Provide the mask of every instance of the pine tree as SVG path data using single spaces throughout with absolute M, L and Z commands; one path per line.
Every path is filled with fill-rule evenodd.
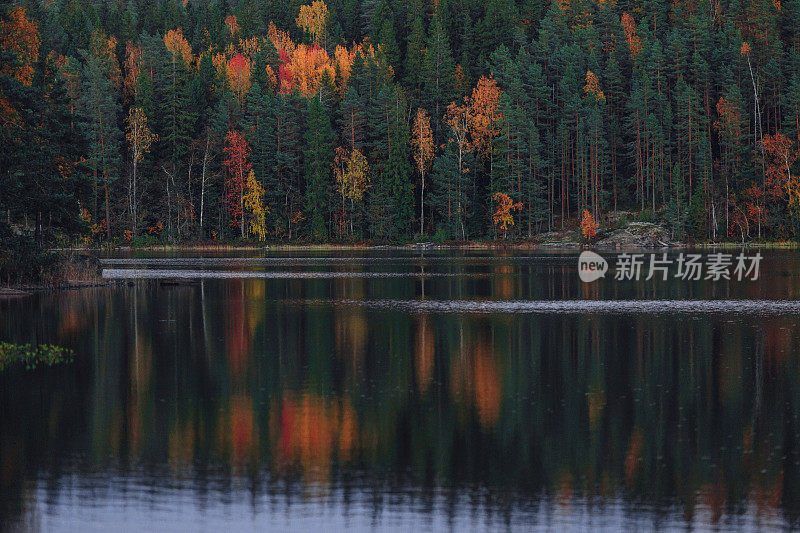
M 303 203 L 301 184 L 301 171 L 300 167 L 302 150 L 301 143 L 302 121 L 298 118 L 302 116 L 301 100 L 294 95 L 276 97 L 275 114 L 276 122 L 270 142 L 275 151 L 275 166 L 274 175 L 278 177 L 279 181 L 278 191 L 281 198 L 282 207 L 281 211 L 287 237 L 291 240 L 297 233 L 297 227 L 302 219 Z
M 423 76 L 421 70 L 421 66 L 425 64 L 426 52 L 425 32 L 421 16 L 416 16 L 411 23 L 410 34 L 407 40 L 405 59 L 404 78 L 405 83 L 410 89 L 413 96 L 418 97 L 422 91 L 423 85 Z
M 88 157 L 92 171 L 94 209 L 93 218 L 98 221 L 98 202 L 102 193 L 104 207 L 104 228 L 107 240 L 111 238 L 111 188 L 120 176 L 122 133 L 119 127 L 121 110 L 119 95 L 114 84 L 113 65 L 109 57 L 93 53 L 84 53 L 83 85 L 80 106 L 83 117 L 84 134 L 88 140 Z
M 440 17 L 437 12 L 431 23 L 424 63 L 422 67 L 423 89 L 421 100 L 423 106 L 430 111 L 436 141 L 441 142 L 445 136 L 442 118 L 448 103 L 454 98 L 454 77 L 455 68 L 446 31 Z
M 316 240 L 323 240 L 328 236 L 327 211 L 330 184 L 332 180 L 331 173 L 331 162 L 333 158 L 333 136 L 327 112 L 317 98 L 311 98 L 308 103 L 306 131 L 305 135 L 307 148 L 304 153 L 304 163 L 306 187 L 305 205 L 311 236 Z

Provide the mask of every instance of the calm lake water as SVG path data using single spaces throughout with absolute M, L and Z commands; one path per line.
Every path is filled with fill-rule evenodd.
M 787 528 L 800 525 L 800 252 L 764 251 L 759 281 L 615 281 L 612 277 L 584 285 L 577 276 L 577 253 L 479 253 L 382 250 L 366 252 L 200 257 L 134 256 L 105 259 L 106 276 L 128 280 L 114 286 L 0 299 L 0 341 L 59 344 L 75 351 L 74 365 L 28 372 L 15 368 L 0 374 L 0 529 L 136 531 L 305 530 L 563 530 Z

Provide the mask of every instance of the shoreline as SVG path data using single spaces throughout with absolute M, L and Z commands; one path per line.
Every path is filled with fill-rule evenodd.
M 193 244 L 130 246 L 74 247 L 54 248 L 50 251 L 97 254 L 98 259 L 106 255 L 124 252 L 183 252 L 190 253 L 211 252 L 216 253 L 261 252 L 367 252 L 386 250 L 403 251 L 526 251 L 573 252 L 584 250 L 593 250 L 603 253 L 625 252 L 648 253 L 681 250 L 695 250 L 700 251 L 750 249 L 781 250 L 795 250 L 800 248 L 800 243 L 787 241 L 758 243 L 748 242 L 690 243 L 636 244 L 615 245 L 568 242 L 517 242 L 471 241 L 472 242 L 388 244 L 337 244 L 331 243 L 309 244 L 268 244 L 263 246 L 250 244 Z M 100 271 L 96 278 L 80 280 L 63 280 L 56 283 L 24 283 L 0 286 L 0 299 L 24 297 L 43 292 L 103 287 L 121 284 L 120 280 L 104 279 Z
M 431 251 L 442 250 L 537 250 L 570 251 L 585 249 L 612 250 L 640 250 L 644 251 L 668 249 L 733 249 L 737 248 L 792 249 L 800 249 L 800 243 L 783 241 L 777 242 L 720 242 L 666 243 L 662 245 L 644 244 L 621 244 L 611 245 L 591 243 L 567 242 L 512 242 L 472 241 L 463 243 L 356 244 L 321 243 L 317 244 L 267 244 L 263 245 L 243 244 L 184 244 L 166 245 L 77 247 L 53 248 L 54 251 L 114 253 L 125 252 L 196 252 L 211 251 L 215 252 L 264 251 L 276 252 L 287 251 L 366 251 L 389 250 Z

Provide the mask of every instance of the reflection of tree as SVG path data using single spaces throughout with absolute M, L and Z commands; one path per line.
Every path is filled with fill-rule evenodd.
M 433 377 L 435 353 L 435 340 L 433 327 L 430 323 L 430 316 L 426 314 L 420 316 L 416 330 L 416 336 L 414 352 L 415 360 L 415 374 L 417 386 L 422 393 L 427 392 L 430 388 Z
M 356 414 L 348 401 L 327 400 L 312 394 L 306 393 L 300 395 L 286 394 L 279 404 L 273 406 L 270 436 L 274 447 L 273 454 L 276 459 L 276 467 L 282 471 L 296 465 L 300 466 L 305 480 L 323 484 L 328 481 L 333 460 L 348 461 L 358 442 Z
M 246 314 L 245 285 L 242 280 L 231 280 L 228 284 L 228 293 L 225 302 L 226 307 L 225 318 L 225 337 L 226 353 L 232 375 L 237 376 L 243 372 L 246 364 L 247 351 L 249 343 L 249 329 Z
M 647 503 L 678 501 L 690 516 L 706 508 L 709 516 L 735 512 L 738 504 L 751 501 L 763 516 L 800 507 L 797 487 L 800 425 L 800 338 L 792 334 L 795 319 L 772 317 L 752 323 L 725 316 L 688 320 L 673 316 L 587 315 L 459 315 L 447 313 L 412 314 L 390 309 L 374 312 L 365 308 L 290 305 L 279 300 L 394 297 L 414 289 L 406 279 L 374 284 L 373 280 L 313 282 L 249 280 L 168 289 L 142 284 L 109 292 L 75 292 L 55 299 L 42 295 L 42 310 L 23 323 L 6 318 L 12 304 L 0 302 L 0 333 L 8 340 L 65 344 L 79 353 L 75 366 L 26 381 L 24 389 L 11 377 L 0 376 L 0 491 L 18 493 L 27 473 L 18 464 L 40 464 L 44 456 L 57 463 L 74 451 L 87 452 L 94 462 L 170 463 L 177 476 L 198 464 L 224 465 L 237 477 L 245 464 L 288 479 L 298 472 L 302 481 L 327 485 L 355 465 L 377 480 L 411 474 L 414 484 L 498 486 L 525 493 L 549 489 L 572 498 L 579 494 L 625 495 Z M 436 279 L 425 290 L 458 294 L 459 287 Z
M 462 352 L 451 359 L 451 393 L 456 403 L 463 405 L 467 402 L 476 408 L 479 424 L 486 429 L 491 429 L 498 421 L 501 405 L 501 381 L 496 358 L 491 347 L 486 341 L 479 340 L 470 346 L 465 345 Z

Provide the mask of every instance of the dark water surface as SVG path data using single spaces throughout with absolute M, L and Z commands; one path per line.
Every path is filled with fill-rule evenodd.
M 104 260 L 105 276 L 130 280 L 117 286 L 39 294 L 24 298 L 0 299 L 0 341 L 59 344 L 75 350 L 74 365 L 28 372 L 14 368 L 0 374 L 0 529 L 131 531 L 350 530 L 562 530 L 790 528 L 800 526 L 800 252 L 764 251 L 759 281 L 616 281 L 609 278 L 583 285 L 577 277 L 577 254 L 480 254 L 382 251 L 251 257 L 129 257 Z

